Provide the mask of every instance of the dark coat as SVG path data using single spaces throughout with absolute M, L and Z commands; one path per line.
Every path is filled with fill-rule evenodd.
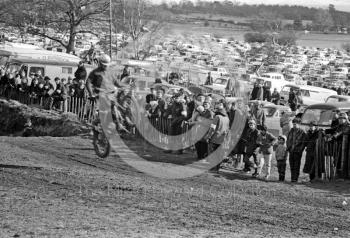
M 85 81 L 87 77 L 87 73 L 86 69 L 84 65 L 80 66 L 79 66 L 75 72 L 74 76 L 79 80 L 83 80 Z
M 344 134 L 350 134 L 350 123 L 346 123 L 344 124 L 339 124 L 335 130 L 332 136 L 333 136 L 333 138 L 340 142 L 341 142 Z
M 159 106 L 159 104 L 154 110 L 150 109 L 147 111 L 151 114 L 147 117 L 151 119 L 158 118 L 160 117 L 161 113 Z
M 150 94 L 146 95 L 146 103 L 150 103 L 150 101 L 156 100 L 156 96 L 153 94 Z
M 244 136 L 244 140 L 246 148 L 246 153 L 249 154 L 256 153 L 259 151 L 257 151 L 259 146 L 257 141 L 259 133 L 260 133 L 258 129 L 253 130 L 249 128 L 247 131 L 246 135 Z
M 276 93 L 272 93 L 271 99 L 273 103 L 276 103 L 274 104 L 278 105 L 280 101 L 280 95 L 277 91 Z
M 302 129 L 298 128 L 299 129 L 292 128 L 288 134 L 287 139 L 287 150 L 291 153 L 293 152 L 302 153 L 305 148 L 306 142 L 305 144 L 306 138 L 306 134 Z M 295 137 L 295 138 L 292 137 L 296 136 Z
M 319 130 L 311 131 L 309 130 L 306 135 L 306 142 L 305 140 L 306 148 L 306 157 L 305 164 L 303 170 L 304 173 L 311 173 L 313 169 L 314 165 L 313 167 L 315 157 L 316 147 L 316 142 L 318 138 L 319 132 Z
M 254 87 L 251 94 L 251 100 L 256 100 L 258 91 L 260 89 L 258 87 L 254 86 Z
M 263 100 L 267 100 L 265 101 L 271 102 L 271 93 L 270 88 L 266 87 L 264 87 Z
M 318 139 L 319 131 L 320 130 L 317 130 L 313 131 L 309 130 L 306 135 L 305 144 L 306 148 L 306 152 L 309 152 L 314 153 L 316 148 L 316 140 Z
M 256 100 L 263 101 L 264 99 L 264 91 L 263 87 L 259 86 L 261 87 L 258 87 L 256 97 L 255 101 Z

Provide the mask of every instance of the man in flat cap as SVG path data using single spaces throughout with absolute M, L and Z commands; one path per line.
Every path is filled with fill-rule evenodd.
M 306 157 L 305 164 L 303 170 L 303 172 L 309 174 L 310 180 L 311 182 L 315 177 L 315 168 L 314 161 L 315 163 L 316 146 L 316 142 L 318 138 L 319 132 L 316 121 L 311 121 L 309 124 L 309 130 L 307 131 L 306 138 Z
M 291 182 L 295 184 L 298 180 L 300 172 L 301 160 L 303 152 L 305 148 L 306 142 L 306 133 L 300 127 L 301 119 L 299 118 L 294 118 L 292 122 L 293 126 L 289 133 L 288 132 L 287 141 L 287 150 L 289 153 L 289 159 L 291 174 Z

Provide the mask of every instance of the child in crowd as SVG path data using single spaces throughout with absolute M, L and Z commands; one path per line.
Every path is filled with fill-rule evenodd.
M 286 136 L 282 135 L 281 134 L 278 138 L 278 142 L 275 151 L 275 156 L 277 161 L 277 165 L 279 176 L 279 181 L 282 181 L 282 183 L 285 179 L 286 164 L 288 152 L 287 151 L 286 140 Z

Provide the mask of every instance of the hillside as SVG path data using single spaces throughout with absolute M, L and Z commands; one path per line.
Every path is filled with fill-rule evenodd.
M 0 237 L 175 237 L 213 237 L 348 237 L 350 232 L 349 223 L 349 207 L 341 204 L 350 194 L 349 182 L 298 184 L 267 182 L 253 179 L 249 176 L 235 172 L 224 170 L 218 174 L 205 174 L 192 178 L 177 180 L 166 180 L 152 177 L 131 168 L 114 154 L 104 160 L 96 159 L 90 140 L 78 137 L 62 138 L 43 137 L 27 138 L 0 137 L 0 146 L 2 150 L 0 158 L 0 211 L 2 218 L 0 222 Z M 148 151 L 150 157 L 156 157 L 160 155 L 158 151 Z M 274 168 L 273 177 L 277 176 Z

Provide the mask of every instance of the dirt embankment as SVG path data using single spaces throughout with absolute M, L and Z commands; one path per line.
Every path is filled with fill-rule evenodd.
M 103 160 L 96 158 L 90 140 L 79 137 L 60 138 L 46 137 L 25 138 L 19 137 L 0 137 L 0 209 L 0 237 L 121 237 L 255 237 L 350 237 L 350 206 L 343 203 L 350 200 L 350 181 L 338 181 L 330 183 L 301 183 L 295 184 L 277 182 L 278 177 L 275 161 L 273 164 L 271 182 L 256 179 L 252 179 L 251 175 L 223 170 L 218 174 L 204 174 L 192 178 L 173 180 L 168 180 L 151 177 L 130 167 L 112 151 L 111 155 Z M 147 145 L 135 144 L 133 149 L 148 155 L 158 161 L 163 156 L 173 161 L 181 156 L 160 153 Z M 183 159 L 194 155 L 185 152 Z M 290 181 L 289 168 L 286 179 Z M 163 163 L 166 168 L 171 163 Z
M 0 135 L 7 135 L 22 136 L 25 131 L 26 136 L 42 136 L 65 137 L 73 136 L 88 132 L 90 130 L 79 121 L 75 115 L 71 113 L 61 113 L 54 111 L 49 111 L 27 106 L 16 101 L 10 100 L 0 99 Z

